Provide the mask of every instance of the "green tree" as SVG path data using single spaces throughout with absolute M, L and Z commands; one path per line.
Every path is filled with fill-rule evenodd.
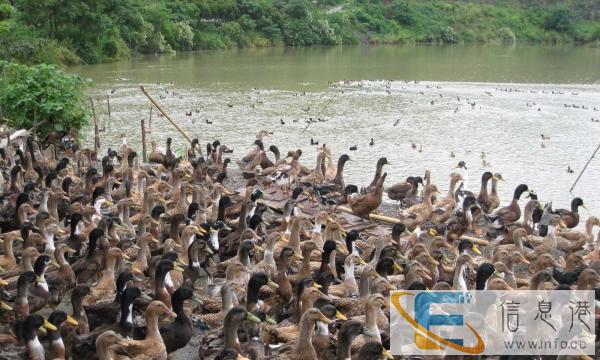
M 559 32 L 571 32 L 574 26 L 574 22 L 576 18 L 576 14 L 568 8 L 564 7 L 557 7 L 547 15 L 544 23 L 546 30 L 553 30 Z
M 63 73 L 54 66 L 45 64 L 33 66 L 22 65 L 13 63 L 0 62 L 0 104 L 5 118 L 9 120 L 9 126 L 17 128 L 32 128 L 35 120 L 38 124 L 38 134 L 42 136 L 53 130 L 67 130 L 71 128 L 80 129 L 89 123 L 89 112 L 85 95 L 83 91 L 91 83 L 75 75 Z

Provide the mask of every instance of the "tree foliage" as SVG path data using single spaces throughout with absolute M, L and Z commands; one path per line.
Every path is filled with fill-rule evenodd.
M 589 16 L 580 17 L 583 0 L 570 1 L 558 6 L 557 0 L 474 1 L 470 0 L 266 0 L 9 0 L 0 0 L 0 59 L 31 63 L 45 62 L 56 63 L 93 63 L 111 61 L 138 53 L 163 53 L 167 52 L 238 47 L 291 46 L 353 44 L 360 42 L 385 43 L 441 43 L 534 42 L 587 42 L 600 41 L 600 23 Z
M 52 130 L 80 129 L 88 123 L 89 113 L 86 98 L 83 91 L 89 83 L 77 76 L 63 73 L 54 66 L 45 64 L 30 66 L 4 62 L 0 62 L 0 104 L 5 118 L 11 122 L 7 125 L 17 128 L 30 128 L 34 127 L 34 120 L 38 125 L 38 134 L 43 135 Z

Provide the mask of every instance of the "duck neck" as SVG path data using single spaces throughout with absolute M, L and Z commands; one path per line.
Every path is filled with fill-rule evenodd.
M 340 186 L 343 191 L 344 185 L 345 187 L 343 173 L 346 161 L 344 161 L 341 157 L 338 161 L 337 169 L 335 177 L 333 181 Z
M 355 277 L 354 272 L 355 268 L 353 263 L 349 263 L 351 264 L 344 264 L 344 268 L 345 272 L 344 277 L 344 282 L 348 285 L 352 286 L 353 288 L 357 288 L 358 286 Z
M 7 237 L 4 242 L 4 257 L 8 259 L 15 260 L 17 260 L 16 259 L 14 255 L 12 244 L 13 246 L 13 239 L 9 237 Z
M 533 209 L 529 207 L 525 207 L 523 220 L 522 221 L 522 226 L 528 226 L 529 223 L 532 222 Z
M 370 265 L 375 266 L 379 261 L 381 254 L 382 251 L 386 244 L 384 243 L 386 242 L 381 242 L 376 245 L 375 252 L 374 256 L 370 263 Z
M 234 305 L 234 296 L 235 296 L 233 288 L 229 286 L 224 286 L 224 289 L 222 297 L 222 312 L 227 313 Z
M 329 264 L 330 270 L 334 276 L 336 278 L 337 278 L 336 263 L 336 250 L 333 250 L 330 255 L 329 260 Z
M 291 246 L 297 252 L 300 248 L 300 239 L 301 221 L 299 220 L 295 220 L 292 225 L 290 233 L 289 242 L 289 246 Z
M 249 253 L 247 249 L 242 247 L 240 250 L 239 259 L 242 264 L 247 268 L 249 268 L 250 264 L 250 258 Z
M 187 316 L 185 313 L 184 308 L 184 301 L 186 300 L 180 297 L 175 297 L 172 301 L 172 307 L 173 311 L 177 314 L 176 321 L 180 321 L 184 319 L 183 318 Z
M 556 244 L 557 240 L 555 230 L 556 232 L 555 226 L 551 225 L 548 226 L 548 231 L 546 237 L 548 239 L 552 241 Z
M 48 202 L 48 209 L 47 209 L 49 214 L 56 219 L 59 219 L 58 211 L 57 207 L 58 203 L 58 199 L 53 195 L 49 197 Z
M 300 333 L 298 341 L 296 346 L 295 351 L 299 356 L 300 359 L 316 359 L 317 355 L 312 343 L 312 339 L 314 332 L 314 321 L 307 316 L 301 319 L 300 326 Z
M 312 249 L 307 248 L 302 250 L 302 254 L 303 258 L 300 270 L 300 273 L 310 273 L 311 266 L 310 264 Z
M 363 299 L 370 295 L 370 289 L 371 277 L 366 274 L 363 272 L 360 277 L 359 284 L 359 294 L 361 299 Z
M 272 265 L 276 265 L 276 264 L 273 253 L 273 249 L 270 246 L 265 248 L 263 260 L 264 260 L 266 264 Z
M 47 212 L 48 214 L 48 205 L 49 193 L 48 191 L 44 191 L 43 194 L 42 200 L 41 200 L 39 208 L 39 212 Z
M 423 201 L 423 202 L 426 206 L 431 207 L 432 207 L 431 196 L 432 198 L 432 193 L 429 189 L 425 191 L 424 190 Z
M 381 342 L 380 333 L 377 323 L 377 315 L 379 308 L 375 305 L 367 303 L 365 306 L 365 325 L 369 330 L 375 334 L 377 334 L 377 338 L 378 342 Z
M 22 205 L 17 214 L 17 217 L 19 225 L 21 225 L 25 222 L 26 218 L 27 209 L 23 206 Z
M 133 327 L 133 318 L 132 320 L 133 312 L 132 314 L 133 306 L 133 302 L 131 301 L 122 301 L 121 306 L 121 312 L 120 325 L 122 329 L 127 329 Z
M 491 195 L 496 196 L 497 196 L 497 188 L 498 180 L 496 178 L 492 178 L 491 187 L 491 192 L 490 190 Z
M 593 239 L 593 235 L 592 233 L 594 225 L 593 224 L 590 220 L 587 220 L 585 226 L 585 237 L 588 242 L 589 242 Z
M 182 261 L 187 264 L 190 264 L 189 255 L 189 248 L 190 246 L 193 242 L 195 238 L 195 234 L 190 235 L 186 233 L 182 240 Z
M 54 236 L 54 232 L 50 231 L 46 231 L 44 232 L 45 242 L 46 240 L 44 252 L 49 255 L 51 256 L 53 255 L 56 248 L 55 249 Z
M 254 305 L 258 303 L 259 290 L 260 286 L 256 286 L 258 285 L 254 283 L 249 283 L 248 285 L 248 289 L 246 301 L 246 305 L 248 309 L 253 309 Z
M 337 350 L 337 359 L 340 360 L 347 360 L 351 359 L 351 350 L 352 338 L 350 333 L 345 333 L 340 335 L 338 339 Z
M 44 348 L 43 346 L 36 335 L 34 335 L 32 339 L 27 341 L 26 345 L 28 357 L 30 359 L 44 359 L 45 354 L 44 352 Z
M 524 251 L 523 243 L 522 240 L 522 236 L 518 235 L 514 237 L 514 243 L 515 245 L 522 254 Z
M 231 317 L 226 316 L 224 324 L 225 333 L 224 342 L 224 348 L 231 348 L 240 351 L 241 349 L 237 333 L 240 323 L 236 321 Z
M 486 178 L 487 179 L 482 179 L 480 191 L 480 197 L 483 193 L 484 196 L 488 194 L 487 187 L 488 181 L 490 181 Z
M 146 326 L 147 330 L 146 339 L 155 339 L 160 342 L 164 344 L 161 336 L 159 331 L 158 322 L 158 318 L 156 314 L 152 313 L 148 313 L 145 318 L 146 318 Z
M 218 210 L 217 221 L 225 222 L 225 207 L 222 203 L 222 199 L 224 198 L 221 198 L 220 202 L 219 200 Z
M 460 264 L 457 270 L 454 281 L 455 286 L 457 290 L 467 290 L 467 287 L 464 273 L 466 265 L 464 264 Z
M 454 198 L 455 190 L 458 179 L 452 178 L 450 181 L 449 190 L 448 188 L 447 198 L 453 200 Z

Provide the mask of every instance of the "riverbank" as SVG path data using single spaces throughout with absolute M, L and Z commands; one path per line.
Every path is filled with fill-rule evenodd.
M 155 54 L 196 50 L 293 46 L 371 44 L 548 44 L 567 43 L 596 45 L 600 39 L 600 23 L 593 8 L 569 7 L 555 3 L 529 1 L 526 6 L 519 1 L 502 4 L 487 4 L 451 1 L 370 1 L 367 5 L 361 1 L 341 1 L 313 2 L 306 0 L 286 2 L 264 1 L 207 1 L 199 4 L 184 0 L 175 2 L 153 1 L 142 3 L 122 0 L 116 8 L 104 1 L 95 1 L 93 7 L 76 1 L 66 13 L 64 6 L 50 5 L 45 7 L 31 1 L 20 1 L 17 7 L 10 6 L 7 0 L 0 0 L 0 59 L 28 63 L 44 62 L 62 64 L 110 62 L 137 54 Z

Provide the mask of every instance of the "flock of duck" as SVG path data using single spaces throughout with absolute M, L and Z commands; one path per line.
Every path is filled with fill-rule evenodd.
M 466 165 L 463 161 L 449 174 L 435 174 L 440 182 L 448 182 L 447 193 L 439 194 L 443 184 L 434 182 L 434 173 L 413 174 L 397 184 L 386 184 L 388 159 L 379 158 L 371 184 L 360 186 L 344 182 L 344 169 L 351 157 L 344 153 L 335 158 L 331 148 L 320 144 L 315 166 L 301 162 L 302 151 L 293 149 L 281 154 L 275 143 L 266 147 L 269 131 L 260 131 L 250 152 L 233 162 L 240 170 L 228 168 L 232 150 L 218 140 L 203 146 L 195 139 L 179 159 L 172 151 L 170 138 L 163 153 L 154 143 L 146 165 L 136 151 L 125 144 L 118 151 L 81 148 L 71 136 L 59 132 L 39 141 L 30 136 L 8 137 L 9 145 L 0 149 L 1 227 L 0 286 L 0 359 L 166 359 L 168 355 L 185 347 L 202 359 L 390 359 L 389 294 L 396 289 L 597 289 L 600 284 L 600 239 L 593 232 L 600 219 L 591 215 L 579 231 L 581 199 L 575 197 L 569 209 L 553 209 L 551 204 L 541 204 L 537 194 L 525 184 L 518 185 L 508 205 L 502 206 L 496 190 L 503 180 L 501 173 L 484 172 L 479 193 L 466 188 Z M 384 193 L 399 206 L 380 214 Z M 523 209 L 518 201 L 526 198 Z

